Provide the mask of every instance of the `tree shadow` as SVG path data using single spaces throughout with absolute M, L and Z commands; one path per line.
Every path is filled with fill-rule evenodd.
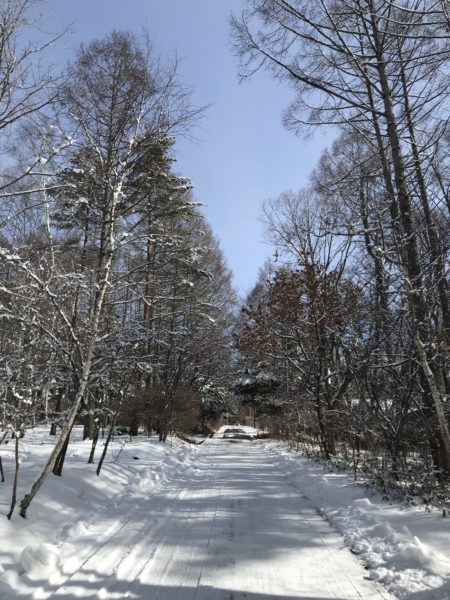
M 8 599 L 34 598 L 37 589 L 50 590 L 50 598 L 88 598 L 168 600 L 272 600 L 325 600 L 336 597 L 331 588 L 314 581 L 314 573 L 305 586 L 294 575 L 281 595 L 255 591 L 259 589 L 283 589 L 278 577 L 290 578 L 293 572 L 286 569 L 280 574 L 277 568 L 288 560 L 294 572 L 317 568 L 317 579 L 327 572 L 319 566 L 323 560 L 334 560 L 334 555 L 347 552 L 344 540 L 332 530 L 301 490 L 297 489 L 286 475 L 257 448 L 236 448 L 232 445 L 225 450 L 219 446 L 210 448 L 207 459 L 211 467 L 202 470 L 188 482 L 174 481 L 140 504 L 137 511 L 122 516 L 118 529 L 100 539 L 96 539 L 95 531 L 69 540 L 72 554 L 79 558 L 79 567 L 62 565 L 66 583 L 51 587 L 48 581 L 32 581 L 23 575 L 23 589 L 30 589 L 30 595 L 11 594 Z M 270 569 L 273 576 L 266 588 L 256 578 Z M 238 588 L 254 578 L 254 589 L 250 592 L 232 588 Z M 348 600 L 361 597 L 355 589 L 355 594 L 341 599 Z M 162 577 L 166 569 L 173 574 L 173 579 Z M 353 574 L 365 579 L 362 568 Z M 335 562 L 333 569 L 338 574 L 340 562 Z M 287 590 L 300 589 L 293 595 Z
M 75 582 L 67 582 L 59 588 L 49 588 L 47 582 L 35 582 L 37 587 L 41 586 L 50 592 L 49 596 L 44 596 L 57 600 L 93 599 L 124 600 L 332 600 L 355 600 L 362 597 L 357 593 L 351 597 L 339 597 L 335 595 L 309 595 L 302 592 L 287 595 L 246 591 L 200 584 L 196 586 L 184 585 L 176 586 L 144 583 L 140 581 L 126 581 L 115 578 L 110 578 L 106 581 L 102 580 L 102 575 L 94 571 L 84 571 L 85 578 L 79 579 Z M 34 591 L 27 594 L 18 594 L 14 592 L 10 595 L 2 596 L 2 600 L 33 600 L 36 596 Z

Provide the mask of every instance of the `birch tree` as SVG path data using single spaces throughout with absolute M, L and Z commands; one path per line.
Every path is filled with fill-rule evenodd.
M 69 66 L 66 84 L 60 89 L 60 100 L 65 112 L 65 127 L 70 130 L 74 140 L 71 150 L 73 158 L 70 173 L 79 173 L 78 183 L 62 174 L 63 194 L 65 185 L 74 191 L 72 205 L 74 211 L 81 202 L 89 206 L 89 225 L 87 232 L 91 252 L 95 257 L 91 273 L 91 284 L 85 289 L 90 297 L 87 303 L 87 319 L 84 324 L 84 337 L 79 336 L 73 320 L 77 307 L 74 303 L 70 313 L 66 315 L 66 327 L 71 336 L 73 354 L 78 362 L 76 382 L 71 407 L 59 438 L 43 470 L 21 502 L 20 513 L 24 518 L 32 500 L 53 468 L 67 440 L 84 398 L 89 382 L 99 340 L 104 333 L 105 308 L 111 287 L 114 263 L 124 235 L 123 227 L 133 210 L 133 168 L 147 151 L 146 141 L 153 132 L 169 132 L 174 125 L 180 126 L 192 116 L 186 106 L 186 98 L 177 86 L 174 69 L 165 74 L 157 67 L 156 61 L 151 62 L 149 53 L 137 43 L 131 34 L 115 31 L 109 36 L 80 49 L 75 62 Z M 128 220 L 128 226 L 132 228 L 136 225 Z

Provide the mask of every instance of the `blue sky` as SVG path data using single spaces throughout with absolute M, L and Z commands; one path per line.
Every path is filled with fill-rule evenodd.
M 208 205 L 204 211 L 219 241 L 234 275 L 234 284 L 242 296 L 252 288 L 259 268 L 271 253 L 271 248 L 263 242 L 263 229 L 258 219 L 261 201 L 278 196 L 283 191 L 303 187 L 327 142 L 319 132 L 312 140 L 303 141 L 284 129 L 281 122 L 282 112 L 292 98 L 290 90 L 274 80 L 266 73 L 259 73 L 250 81 L 240 84 L 238 78 L 238 60 L 232 54 L 229 37 L 229 17 L 231 12 L 240 13 L 246 0 L 121 0 L 47 0 L 42 21 L 43 29 L 57 32 L 70 25 L 70 30 L 53 51 L 53 61 L 64 61 L 72 56 L 79 43 L 102 37 L 113 29 L 127 29 L 139 34 L 145 26 L 154 41 L 155 51 L 163 57 L 182 59 L 179 70 L 185 84 L 193 89 L 193 100 L 196 105 L 209 105 L 206 115 L 194 132 L 196 140 L 182 139 L 177 142 L 177 172 L 193 179 L 195 199 Z

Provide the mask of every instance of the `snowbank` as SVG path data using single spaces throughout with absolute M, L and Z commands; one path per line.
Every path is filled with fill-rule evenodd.
M 440 511 L 388 503 L 370 487 L 354 480 L 349 474 L 335 473 L 286 449 L 284 445 L 272 442 L 263 445 L 291 479 L 294 486 L 315 505 L 336 530 L 342 533 L 354 553 L 360 556 L 372 578 L 384 584 L 388 590 L 399 598 L 423 600 L 450 600 L 450 519 L 443 519 Z
M 81 430 L 76 430 L 70 445 L 62 478 L 50 476 L 32 505 L 26 521 L 15 514 L 11 522 L 0 515 L 0 600 L 22 597 L 48 598 L 48 584 L 56 587 L 100 546 L 122 529 L 152 499 L 155 515 L 164 514 L 171 481 L 179 484 L 202 476 L 203 462 L 197 458 L 216 440 L 206 440 L 204 445 L 187 444 L 176 438 L 163 445 L 152 438 L 117 439 L 111 444 L 100 478 L 95 475 L 96 465 L 87 465 L 91 442 L 81 440 Z M 439 511 L 388 503 L 368 486 L 354 480 L 351 475 L 331 472 L 326 468 L 287 450 L 285 446 L 272 442 L 250 441 L 251 447 L 268 453 L 268 459 L 277 465 L 297 494 L 306 497 L 345 539 L 367 568 L 370 577 L 380 582 L 395 596 L 415 600 L 448 600 L 450 596 L 450 519 L 443 519 Z M 41 430 L 34 430 L 21 441 L 21 466 L 19 498 L 27 491 L 51 450 L 54 440 Z M 13 469 L 13 448 L 3 444 L 0 448 L 7 479 L 6 483 L 0 485 L 0 513 L 6 515 L 9 507 Z M 256 431 L 250 427 L 244 427 L 250 434 Z
M 40 545 L 35 544 L 27 546 L 22 552 L 20 556 L 20 564 L 24 572 L 31 579 L 38 580 L 42 578 L 48 579 L 60 566 L 60 554 L 58 548 L 51 544 L 45 543 Z
M 87 465 L 91 442 L 81 440 L 81 428 L 76 428 L 72 434 L 62 477 L 49 476 L 30 508 L 26 521 L 19 517 L 17 509 L 10 523 L 6 518 L 10 502 L 14 454 L 12 444 L 1 445 L 0 449 L 7 482 L 0 484 L 0 596 L 2 600 L 25 596 L 32 588 L 39 597 L 39 585 L 46 587 L 49 582 L 57 585 L 74 566 L 74 561 L 81 560 L 91 547 L 112 534 L 131 513 L 174 478 L 195 477 L 197 469 L 194 460 L 198 448 L 174 438 L 162 445 L 154 438 L 117 438 L 111 443 L 100 476 L 96 476 L 96 464 Z M 48 429 L 36 429 L 28 432 L 20 444 L 20 457 L 21 463 L 18 496 L 19 501 L 27 491 L 47 458 L 56 439 L 48 435 Z M 102 451 L 102 441 L 98 440 L 97 459 Z M 61 554 L 63 547 L 67 555 Z

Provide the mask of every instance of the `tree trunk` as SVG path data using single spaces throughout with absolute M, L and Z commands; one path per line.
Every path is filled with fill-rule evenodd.
M 20 465 L 19 456 L 19 441 L 20 437 L 16 432 L 15 439 L 15 472 L 13 486 L 11 502 L 10 509 L 7 516 L 8 520 L 10 520 L 13 514 L 16 505 L 17 495 L 17 491 L 19 472 Z
M 58 392 L 55 410 L 55 412 L 59 414 L 62 412 L 63 406 L 62 402 L 64 394 L 64 392 L 60 390 Z M 57 424 L 54 420 L 51 425 L 50 431 L 50 435 L 55 436 L 57 435 Z
M 60 453 L 69 435 L 74 424 L 85 393 L 92 366 L 95 351 L 97 344 L 97 337 L 103 312 L 104 300 L 109 283 L 109 279 L 111 271 L 113 255 L 112 251 L 113 241 L 113 227 L 114 219 L 112 214 L 109 217 L 109 251 L 102 274 L 100 281 L 100 286 L 96 298 L 96 304 L 92 321 L 90 336 L 90 341 L 87 353 L 77 391 L 67 419 L 62 429 L 60 437 L 51 454 L 43 470 L 31 487 L 29 493 L 25 495 L 20 504 L 21 509 L 19 514 L 26 519 L 26 513 L 33 499 L 42 486 L 45 480 L 51 472 Z
M 369 5 L 371 12 L 372 29 L 377 60 L 377 65 L 386 116 L 388 137 L 391 150 L 397 193 L 399 213 L 403 236 L 401 254 L 407 280 L 407 291 L 415 345 L 419 356 L 419 361 L 424 373 L 432 398 L 437 420 L 438 435 L 440 440 L 441 452 L 443 461 L 442 466 L 446 472 L 450 474 L 450 433 L 443 409 L 439 390 L 429 364 L 422 338 L 427 313 L 422 293 L 423 284 L 417 247 L 416 234 L 412 219 L 412 207 L 407 189 L 404 163 L 390 88 L 385 67 L 386 63 L 383 54 L 373 0 L 370 0 Z
M 320 434 L 320 438 L 323 451 L 324 455 L 327 460 L 330 459 L 330 454 L 328 446 L 328 437 L 326 427 L 324 420 L 321 402 L 320 395 L 317 391 L 316 398 L 316 410 Z
M 96 428 L 95 418 L 93 414 L 89 412 L 84 416 L 83 421 L 84 425 L 83 432 L 83 440 L 88 439 L 92 440 L 95 434 Z
M 62 476 L 62 472 L 69 443 L 70 437 L 70 431 L 61 450 L 57 457 L 52 471 L 54 475 L 58 476 Z
M 94 434 L 93 436 L 91 450 L 90 455 L 88 460 L 88 464 L 90 464 L 94 463 L 94 459 L 96 447 L 99 437 L 100 428 L 99 428 L 98 424 L 96 424 Z
M 106 456 L 109 444 L 113 434 L 113 431 L 119 411 L 120 411 L 121 404 L 120 402 L 118 409 L 114 414 L 108 434 L 99 463 L 96 472 L 97 476 L 99 476 L 101 471 L 104 460 Z
M 442 251 L 439 246 L 439 240 L 437 235 L 436 226 L 433 222 L 428 195 L 420 160 L 420 155 L 416 140 L 415 130 L 410 108 L 409 101 L 408 88 L 404 69 L 402 69 L 401 75 L 405 108 L 405 112 L 406 120 L 414 162 L 414 166 L 425 222 L 427 235 L 435 278 L 435 284 L 437 288 L 439 301 L 442 314 L 442 320 L 447 348 L 450 344 L 450 305 L 448 291 L 448 285 L 445 273 L 445 262 Z M 400 61 L 402 64 L 402 58 L 401 51 L 399 51 Z

